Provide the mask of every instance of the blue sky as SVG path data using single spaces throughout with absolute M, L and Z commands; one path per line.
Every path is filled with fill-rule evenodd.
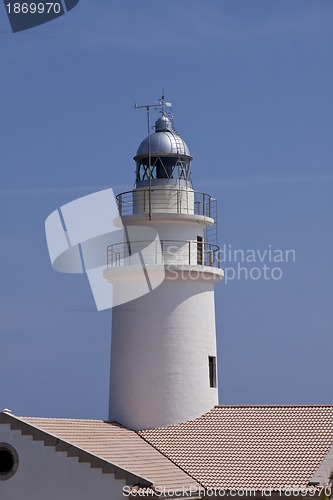
M 107 418 L 111 312 L 97 312 L 85 277 L 58 274 L 51 269 L 45 240 L 44 221 L 54 209 L 80 196 L 111 186 L 117 192 L 132 189 L 134 181 L 134 153 L 147 132 L 144 112 L 133 109 L 134 100 L 144 104 L 159 97 L 164 87 L 167 99 L 172 101 L 176 127 L 186 140 L 194 157 L 192 175 L 195 188 L 219 199 L 219 242 L 235 249 L 295 249 L 296 263 L 282 264 L 282 280 L 234 280 L 216 287 L 220 403 L 237 404 L 333 403 L 331 392 L 331 361 L 333 352 L 332 311 L 332 171 L 333 5 L 331 1 L 286 0 L 170 0 L 166 3 L 149 0 L 81 0 L 78 6 L 63 17 L 33 30 L 12 35 L 3 4 L 0 8 L 1 134 L 0 162 L 2 171 L 0 191 L 1 221 L 1 269 L 0 306 L 1 378 L 0 407 L 9 407 L 19 415 Z

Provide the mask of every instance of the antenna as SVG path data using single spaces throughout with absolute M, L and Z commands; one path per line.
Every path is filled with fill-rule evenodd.
M 156 110 L 160 107 L 163 113 L 165 112 L 165 107 L 169 107 L 170 108 L 172 107 L 172 103 L 167 101 L 165 101 L 164 91 L 163 89 L 163 94 L 161 98 L 155 101 L 154 102 L 153 104 L 139 105 L 136 102 L 134 106 L 137 109 L 142 108 L 146 108 L 148 112 L 151 109 L 149 108 L 153 108 Z
M 149 182 L 149 220 L 153 219 L 152 218 L 151 203 L 151 179 L 152 175 L 151 162 L 151 144 L 150 135 L 151 137 L 150 128 L 150 109 L 153 108 L 156 110 L 160 108 L 163 115 L 165 115 L 165 107 L 172 107 L 172 103 L 165 101 L 164 90 L 163 88 L 163 96 L 152 104 L 140 105 L 139 106 L 136 102 L 134 106 L 136 110 L 137 109 L 145 108 L 147 111 L 147 116 L 148 138 L 148 160 Z
M 162 114 L 166 113 L 165 112 L 165 107 L 172 107 L 172 103 L 170 102 L 165 101 L 164 88 L 163 91 L 161 99 L 159 101 L 159 105 L 161 106 L 162 110 Z

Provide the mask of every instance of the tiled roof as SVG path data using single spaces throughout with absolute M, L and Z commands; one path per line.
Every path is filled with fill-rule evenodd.
M 0 416 L 0 423 L 8 423 L 14 428 L 23 430 L 23 434 L 32 434 L 34 438 L 46 440 L 46 445 L 55 445 L 57 449 L 69 452 L 69 456 L 81 456 L 80 451 L 86 452 L 92 459 L 92 467 L 101 467 L 106 472 L 113 472 L 112 468 L 103 468 L 103 463 L 110 464 L 119 468 L 118 476 L 124 477 L 124 471 L 137 477 L 138 483 L 142 479 L 155 487 L 164 488 L 183 488 L 187 489 L 198 486 L 196 482 L 178 467 L 142 439 L 135 431 L 129 430 L 117 424 L 98 420 L 84 420 L 74 419 L 17 417 L 3 412 Z M 48 436 L 57 437 L 56 444 Z M 98 457 L 98 463 L 94 462 L 93 457 Z M 57 440 L 61 440 L 60 447 Z M 85 461 L 91 461 L 85 457 Z
M 6 413 L 0 414 L 0 423 L 9 423 L 15 429 L 20 429 L 23 434 L 31 434 L 36 439 L 41 439 L 49 446 L 55 446 L 57 450 L 67 451 L 69 456 L 78 456 L 81 461 L 91 462 L 92 467 L 101 467 L 103 471 L 115 473 L 117 477 L 125 477 L 132 484 L 156 487 L 181 489 L 198 488 L 200 484 L 203 488 L 244 489 L 256 489 L 271 488 L 275 490 L 287 488 L 305 489 L 311 481 L 327 482 L 333 468 L 333 406 L 219 406 L 195 420 L 173 426 L 134 432 L 114 423 L 97 420 L 81 420 L 19 417 Z
M 219 406 L 197 419 L 181 424 L 158 429 L 139 431 L 140 436 L 193 477 L 206 488 L 252 488 L 257 489 L 268 488 L 277 489 L 285 487 L 306 488 L 313 475 L 318 468 L 333 444 L 333 406 Z

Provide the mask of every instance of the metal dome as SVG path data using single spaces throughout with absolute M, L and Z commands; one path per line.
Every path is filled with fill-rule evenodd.
M 174 128 L 171 120 L 167 115 L 163 114 L 155 123 L 155 133 L 150 135 L 150 153 L 153 155 L 165 155 L 172 154 L 183 155 L 189 157 L 191 157 L 189 149 L 186 143 Z M 142 142 L 139 147 L 135 158 L 149 155 L 148 154 L 148 136 Z
M 155 131 L 166 131 L 166 130 L 170 131 L 174 131 L 174 128 L 172 122 L 170 118 L 164 114 L 162 114 L 155 123 Z

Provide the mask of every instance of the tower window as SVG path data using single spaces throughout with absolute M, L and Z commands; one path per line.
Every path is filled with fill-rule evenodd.
M 0 443 L 0 481 L 8 479 L 14 475 L 17 470 L 19 461 L 18 459 L 18 455 L 16 451 L 10 444 L 6 443 Z
M 216 388 L 217 386 L 216 367 L 216 357 L 214 356 L 210 356 L 208 357 L 209 363 L 209 375 L 210 387 L 212 388 Z
M 201 236 L 197 236 L 197 264 L 199 265 L 203 265 L 203 239 Z
M 147 156 L 138 158 L 136 161 L 137 168 L 136 169 L 136 182 L 147 181 L 151 176 L 151 179 L 179 179 L 190 180 L 190 161 L 188 158 L 184 158 L 177 156 L 159 156 L 153 155 L 149 157 Z

